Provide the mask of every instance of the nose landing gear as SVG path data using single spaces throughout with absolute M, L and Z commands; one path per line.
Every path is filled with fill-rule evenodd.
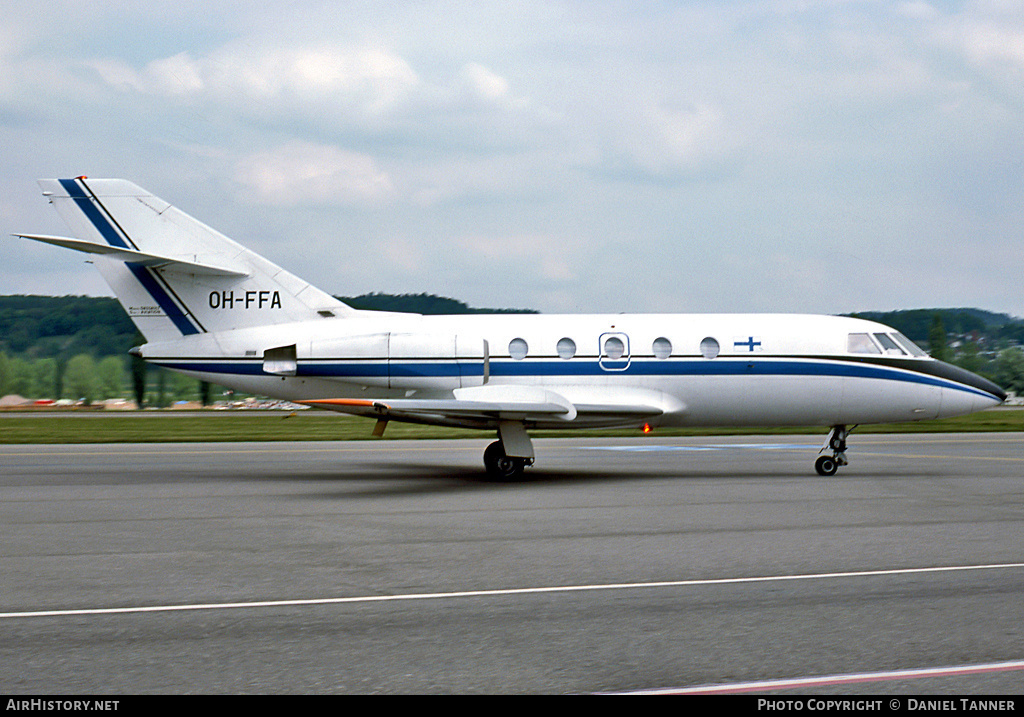
M 826 442 L 821 451 L 831 450 L 831 454 L 822 455 L 815 461 L 815 468 L 818 474 L 824 476 L 830 476 L 835 475 L 839 467 L 848 465 L 846 454 L 847 447 L 846 440 L 851 431 L 843 425 L 833 427 Z

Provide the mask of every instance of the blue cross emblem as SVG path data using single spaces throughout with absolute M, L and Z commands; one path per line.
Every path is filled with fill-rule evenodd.
M 751 352 L 755 351 L 755 348 L 761 346 L 761 341 L 757 340 L 753 337 L 749 337 L 746 341 L 734 341 L 734 348 L 739 349 L 745 346 Z

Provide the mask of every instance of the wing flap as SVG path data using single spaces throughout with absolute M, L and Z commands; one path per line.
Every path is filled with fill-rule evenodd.
M 517 402 L 498 402 L 452 399 L 429 400 L 423 399 L 387 399 L 381 400 L 339 399 L 310 399 L 296 402 L 301 404 L 364 416 L 395 420 L 428 418 L 432 416 L 455 419 L 477 419 L 490 420 L 499 418 L 527 420 L 531 418 L 565 417 L 571 411 L 559 403 Z
M 303 404 L 377 419 L 450 424 L 467 423 L 478 424 L 506 420 L 552 422 L 600 418 L 606 422 L 613 419 L 627 420 L 658 417 L 664 413 L 664 408 L 649 403 L 608 401 L 574 404 L 559 393 L 536 386 L 485 386 L 454 390 L 454 398 L 430 399 L 378 399 L 323 398 L 298 401 Z

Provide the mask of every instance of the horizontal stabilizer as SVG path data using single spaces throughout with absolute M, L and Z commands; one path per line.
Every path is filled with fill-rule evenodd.
M 72 238 L 29 234 L 14 234 L 16 236 L 59 246 L 86 253 L 101 255 L 117 260 L 148 267 L 170 270 L 188 274 L 230 277 L 246 277 L 249 273 L 220 266 L 177 258 L 150 254 L 108 244 L 101 244 Z

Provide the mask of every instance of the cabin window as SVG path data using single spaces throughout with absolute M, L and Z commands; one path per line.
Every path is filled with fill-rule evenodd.
M 525 358 L 528 352 L 528 344 L 523 338 L 516 338 L 509 342 L 509 353 L 511 357 L 516 360 L 521 360 Z
M 558 341 L 556 348 L 558 356 L 563 360 L 567 360 L 573 358 L 576 352 L 576 344 L 571 338 L 565 337 Z
M 884 351 L 888 355 L 906 356 L 906 352 L 889 336 L 883 333 L 876 333 L 874 336 L 882 346 Z
M 657 359 L 666 359 L 671 355 L 672 347 L 670 340 L 664 337 L 660 337 L 655 339 L 652 345 L 652 350 Z
M 895 332 L 893 335 L 897 342 L 912 355 L 916 357 L 924 357 L 928 354 L 900 332 Z
M 851 333 L 848 337 L 848 352 L 858 354 L 878 354 L 882 353 L 878 346 L 872 341 L 870 335 L 866 333 Z
M 719 355 L 720 349 L 719 341 L 712 337 L 706 337 L 701 342 L 700 347 L 701 355 L 707 359 L 714 359 Z
M 623 341 L 615 335 L 607 339 L 604 344 L 604 355 L 611 360 L 618 360 L 622 358 L 625 353 L 625 345 Z

